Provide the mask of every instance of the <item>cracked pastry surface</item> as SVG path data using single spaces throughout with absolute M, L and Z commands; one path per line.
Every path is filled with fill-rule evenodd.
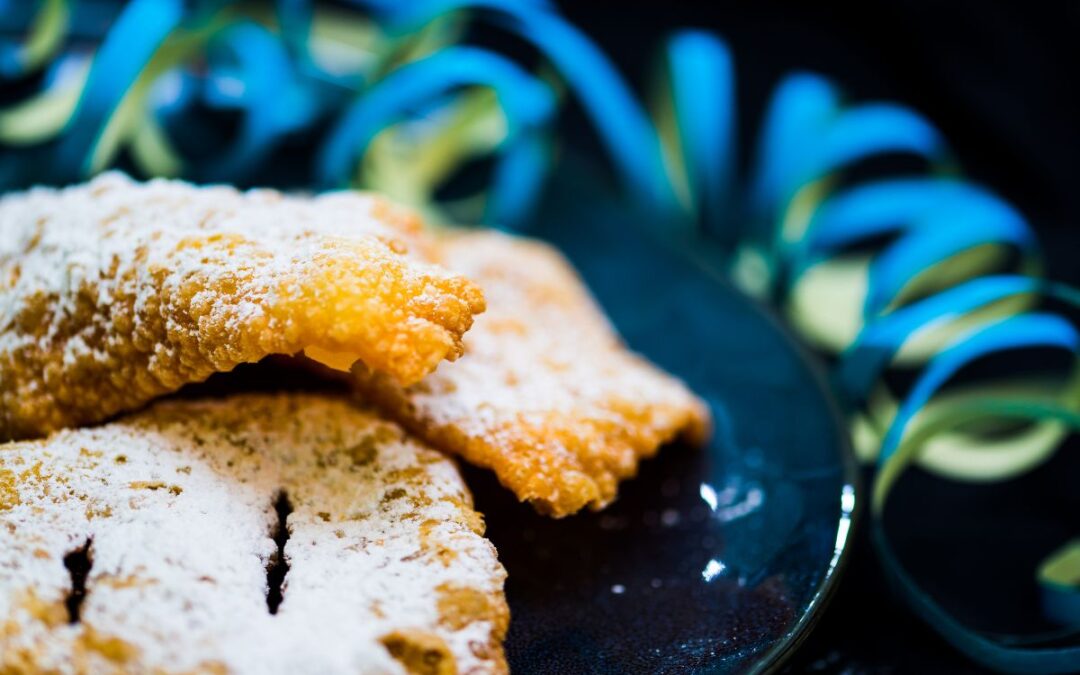
M 453 462 L 403 435 L 399 427 L 335 398 L 295 394 L 237 396 L 220 400 L 159 402 L 144 412 L 98 428 L 61 431 L 46 439 L 0 445 L 0 672 L 425 673 L 498 673 L 506 671 L 501 644 L 509 616 L 502 591 L 505 574 L 491 545 L 482 537 L 483 523 Z M 276 615 L 268 611 L 268 566 L 276 556 L 277 503 L 283 493 L 289 505 L 284 553 L 288 566 Z M 90 564 L 76 622 L 70 622 L 73 576 L 65 566 L 65 557 L 86 546 Z
M 461 354 L 461 337 L 484 306 L 482 293 L 469 281 L 426 262 L 430 251 L 417 219 L 372 195 L 342 192 L 311 198 L 286 196 L 267 189 L 243 193 L 227 187 L 197 187 L 167 179 L 138 184 L 115 172 L 66 190 L 36 189 L 0 198 L 0 439 L 37 437 L 57 428 L 100 421 L 218 372 L 274 354 L 294 354 L 306 349 L 314 358 L 346 368 L 356 359 L 406 385 L 420 380 L 441 361 Z
M 455 363 L 445 363 L 421 382 L 408 388 L 357 366 L 353 372 L 362 392 L 389 414 L 435 446 L 462 456 L 469 462 L 493 470 L 502 484 L 541 511 L 557 517 L 574 513 L 585 507 L 602 508 L 615 498 L 619 481 L 635 475 L 640 460 L 655 454 L 660 446 L 680 436 L 693 443 L 703 442 L 710 424 L 707 408 L 682 383 L 626 349 L 567 261 L 555 249 L 541 243 L 488 231 L 453 235 L 440 243 L 443 264 L 482 285 L 488 308 L 465 338 L 465 355 Z

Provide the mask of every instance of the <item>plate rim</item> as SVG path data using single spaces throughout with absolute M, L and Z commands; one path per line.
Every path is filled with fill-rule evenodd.
M 862 519 L 864 484 L 854 452 L 849 426 L 844 417 L 840 406 L 830 388 L 825 366 L 818 357 L 793 331 L 783 319 L 776 308 L 740 289 L 729 277 L 686 250 L 679 250 L 675 252 L 703 272 L 728 287 L 729 291 L 772 326 L 806 368 L 815 386 L 825 402 L 829 415 L 838 431 L 838 448 L 842 477 L 840 517 L 837 522 L 838 541 L 841 529 L 845 529 L 843 540 L 835 548 L 825 575 L 805 609 L 783 638 L 779 639 L 756 659 L 747 672 L 752 673 L 776 673 L 791 658 L 804 643 L 823 616 L 824 611 L 833 597 L 850 560 L 854 540 Z M 850 489 L 851 507 L 845 507 L 844 500 Z

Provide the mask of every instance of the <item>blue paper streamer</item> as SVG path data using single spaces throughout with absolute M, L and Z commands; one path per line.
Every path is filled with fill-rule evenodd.
M 591 118 L 630 194 L 636 194 L 645 204 L 662 212 L 672 212 L 678 207 L 664 168 L 660 143 L 653 126 L 628 86 L 605 55 L 579 30 L 552 12 L 548 3 L 516 0 L 421 0 L 405 3 L 382 0 L 368 0 L 358 3 L 381 12 L 389 26 L 399 31 L 412 31 L 447 12 L 467 9 L 478 12 L 478 18 L 493 20 L 535 45 L 550 62 L 573 91 Z
M 64 181 L 84 178 L 89 175 L 96 145 L 110 116 L 155 52 L 170 33 L 178 26 L 184 15 L 183 3 L 179 0 L 134 0 L 124 11 L 97 52 L 81 99 L 71 120 L 55 149 L 52 180 Z
M 925 298 L 894 307 L 903 290 L 923 274 L 967 251 L 986 246 L 1012 247 L 1023 261 L 1038 261 L 1038 247 L 1027 221 L 1011 206 L 985 190 L 951 178 L 900 178 L 847 188 L 837 194 L 829 194 L 832 180 L 860 161 L 888 154 L 915 155 L 937 170 L 952 164 L 948 149 L 937 130 L 912 110 L 889 104 L 868 104 L 845 109 L 835 88 L 826 79 L 810 74 L 797 74 L 782 80 L 769 105 L 755 157 L 748 208 L 753 229 L 744 239 L 744 246 L 769 252 L 774 296 L 789 298 L 808 269 L 844 255 L 849 248 L 888 234 L 894 237 L 870 259 L 859 336 L 841 356 L 833 381 L 852 411 L 861 408 L 904 344 L 915 334 L 997 302 L 1023 295 L 1053 295 L 1069 302 L 1076 293 L 1023 275 L 1002 275 L 951 280 L 953 285 Z M 913 419 L 963 366 L 988 356 L 1023 348 L 1058 347 L 1076 358 L 1078 335 L 1073 325 L 1061 316 L 1032 312 L 978 326 L 954 339 L 948 347 L 931 358 L 893 417 L 878 456 L 881 464 L 889 463 Z M 1039 639 L 1059 639 L 1069 634 L 1033 636 L 1027 645 L 1007 637 L 981 635 L 952 617 L 903 569 L 890 546 L 877 512 L 872 523 L 878 550 L 891 578 L 917 612 L 943 636 L 974 659 L 991 666 L 1017 672 L 1066 672 L 1080 662 L 1080 647 L 1074 645 L 1034 646 Z M 780 227 L 789 216 L 808 220 L 798 241 L 789 241 Z M 680 145 L 685 148 L 710 135 L 684 133 Z M 1063 408 L 1053 413 L 1080 420 L 1071 409 Z M 1062 592 L 1044 585 L 1044 592 L 1058 599 Z M 689 154 L 704 173 L 710 166 Z M 834 311 L 823 297 L 820 311 Z M 687 79 L 696 68 L 683 63 Z M 1069 603 L 1052 602 L 1046 606 L 1059 609 Z
M 1021 348 L 1052 347 L 1064 349 L 1075 355 L 1080 337 L 1070 323 L 1059 316 L 1041 313 L 1033 313 L 1008 318 L 980 329 L 963 338 L 933 358 L 903 403 L 885 437 L 879 457 L 879 464 L 887 461 L 895 450 L 907 426 L 913 417 L 952 376 L 964 366 L 988 355 Z
M 546 157 L 541 137 L 555 108 L 554 94 L 547 86 L 534 79 L 510 61 L 486 51 L 465 47 L 451 47 L 399 68 L 356 100 L 330 133 L 318 159 L 320 184 L 325 187 L 340 187 L 347 183 L 350 170 L 378 132 L 399 121 L 421 104 L 456 88 L 467 85 L 485 85 L 496 92 L 508 122 L 508 135 L 503 144 L 502 161 L 496 171 L 493 186 L 495 197 L 489 205 L 488 221 L 518 223 L 536 199 Z
M 670 70 L 671 92 L 681 138 L 693 141 L 682 147 L 691 194 L 700 209 L 700 218 L 709 225 L 711 235 L 727 239 L 734 228 L 723 216 L 733 211 L 730 194 L 734 178 L 735 120 L 734 65 L 726 45 L 714 35 L 703 31 L 688 31 L 677 35 L 667 43 L 667 57 Z
M 266 29 L 254 23 L 245 22 L 231 26 L 218 35 L 210 44 L 211 84 L 220 77 L 239 84 L 241 89 L 234 93 L 211 86 L 207 88 L 205 99 L 210 106 L 231 107 L 242 110 L 241 124 L 235 143 L 216 157 L 201 177 L 207 180 L 240 181 L 248 179 L 259 163 L 272 152 L 285 135 L 311 125 L 319 110 L 318 101 L 296 82 L 294 69 L 284 44 Z M 221 52 L 213 58 L 215 50 Z
M 789 202 L 793 192 L 799 185 L 799 176 L 804 173 L 804 158 L 810 154 L 812 141 L 836 114 L 839 107 L 839 95 L 834 86 L 823 78 L 808 73 L 801 73 L 786 77 L 776 89 L 767 110 L 757 152 L 751 187 L 751 212 L 761 228 L 770 229 L 778 217 L 780 208 Z M 758 237 L 769 239 L 764 233 L 759 232 Z
M 838 390 L 851 407 L 856 407 L 865 401 L 871 389 L 884 375 L 890 363 L 901 347 L 918 331 L 934 324 L 944 317 L 958 317 L 1007 298 L 1027 293 L 1040 293 L 1043 284 L 1029 277 L 1003 275 L 978 278 L 897 310 L 868 324 L 859 335 L 856 342 L 841 355 L 834 381 Z

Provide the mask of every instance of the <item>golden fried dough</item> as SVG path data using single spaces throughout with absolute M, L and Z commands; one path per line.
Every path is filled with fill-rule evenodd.
M 501 647 L 509 616 L 502 590 L 505 574 L 490 543 L 483 538 L 483 523 L 452 461 L 406 437 L 399 427 L 337 399 L 312 395 L 247 395 L 216 400 L 159 402 L 146 411 L 100 427 L 59 432 L 46 439 L 0 447 L 0 673 L 46 673 L 502 673 L 507 670 Z
M 442 245 L 444 265 L 475 280 L 484 289 L 488 309 L 465 339 L 465 355 L 455 363 L 444 363 L 423 381 L 406 389 L 384 376 L 358 367 L 353 370 L 361 390 L 392 416 L 437 447 L 458 454 L 474 464 L 492 469 L 505 486 L 541 511 L 558 517 L 574 513 L 587 505 L 598 510 L 615 499 L 618 481 L 635 475 L 639 461 L 680 435 L 692 442 L 701 442 L 709 431 L 708 409 L 680 382 L 625 349 L 575 273 L 558 252 L 540 243 L 489 232 L 451 236 Z
M 346 368 L 356 359 L 406 385 L 418 381 L 442 360 L 460 355 L 462 336 L 484 305 L 480 290 L 465 279 L 428 264 L 418 222 L 374 196 L 341 192 L 314 198 L 288 197 L 267 189 L 242 193 L 228 187 L 196 187 L 175 181 L 134 182 L 116 173 L 67 190 L 36 189 L 0 199 L 0 438 L 27 438 L 62 427 L 99 421 L 221 371 L 274 354 L 293 354 L 306 349 L 316 359 Z

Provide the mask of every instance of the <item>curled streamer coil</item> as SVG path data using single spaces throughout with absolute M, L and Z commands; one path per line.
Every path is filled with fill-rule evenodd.
M 524 219 L 536 197 L 543 177 L 556 94 L 549 85 L 498 53 L 455 45 L 462 23 L 443 11 L 408 32 L 351 11 L 345 16 L 315 14 L 306 2 L 278 2 L 273 11 L 224 1 L 134 0 L 113 18 L 97 4 L 51 0 L 40 4 L 22 43 L 7 40 L 0 49 L 0 77 L 9 80 L 37 78 L 42 86 L 30 96 L 0 109 L 0 142 L 12 149 L 0 161 L 0 184 L 9 188 L 35 182 L 79 181 L 121 160 L 130 171 L 144 175 L 177 175 L 199 181 L 249 182 L 281 145 L 315 138 L 315 148 L 295 171 L 297 184 L 326 188 L 361 183 L 422 207 L 431 203 L 441 182 L 462 161 L 478 155 L 492 154 L 496 165 L 490 188 L 472 198 L 473 208 L 461 214 L 471 219 L 515 223 Z M 72 11 L 85 11 L 78 23 L 112 25 L 94 52 L 58 53 Z M 15 25 L 28 6 L 11 4 L 0 16 Z M 235 122 L 235 134 L 222 139 L 220 127 Z M 495 97 L 471 90 L 482 86 Z
M 1080 308 L 1080 293 L 1042 280 L 1038 244 L 1025 217 L 991 191 L 961 179 L 942 135 L 918 113 L 891 103 L 845 104 L 833 83 L 815 74 L 788 75 L 773 91 L 748 177 L 736 171 L 735 63 L 725 43 L 710 32 L 686 31 L 668 39 L 652 118 L 606 57 L 588 38 L 541 0 L 356 0 L 363 12 L 315 11 L 310 1 L 280 0 L 270 9 L 219 0 L 134 0 L 112 17 L 109 3 L 45 0 L 34 5 L 1 1 L 0 79 L 21 84 L 27 95 L 0 105 L 0 186 L 79 180 L 118 162 L 143 175 L 181 175 L 195 180 L 250 181 L 281 146 L 300 143 L 312 147 L 295 170 L 297 184 L 324 188 L 359 185 L 388 193 L 433 215 L 516 227 L 526 222 L 548 173 L 560 98 L 572 95 L 588 115 L 627 194 L 662 216 L 665 237 L 728 260 L 734 278 L 747 292 L 776 303 L 806 340 L 834 358 L 833 385 L 850 418 L 858 455 L 877 466 L 871 506 L 874 539 L 889 574 L 924 618 L 971 657 L 1005 670 L 1066 670 L 1080 658 L 1080 647 L 1060 645 L 1080 626 L 1079 544 L 1067 546 L 1038 571 L 1049 614 L 1071 630 L 1021 642 L 991 638 L 966 629 L 918 587 L 893 555 L 880 520 L 891 488 L 911 463 L 954 479 L 985 482 L 1014 476 L 1043 462 L 1080 423 L 1079 335 L 1071 321 L 1042 307 L 1048 299 L 1066 308 Z M 948 386 L 963 369 L 992 355 L 1032 348 L 1060 349 L 1073 365 L 1055 381 L 1031 381 L 1020 374 L 965 390 Z M 459 43 L 469 22 L 484 22 L 533 46 L 545 63 L 542 77 L 501 54 Z M 485 187 L 464 197 L 442 199 L 438 190 L 465 162 L 489 156 L 495 166 Z M 861 180 L 857 166 L 880 156 L 916 157 L 925 171 Z M 900 370 L 912 375 L 910 387 L 894 388 L 886 376 Z M 92 52 L 78 48 L 79 37 L 103 38 Z M 93 35 L 93 26 L 110 26 L 103 36 Z M 1002 431 L 1002 420 L 1025 421 Z
M 879 103 L 843 106 L 834 85 L 816 75 L 796 74 L 783 80 L 772 95 L 747 188 L 749 204 L 732 204 L 730 115 L 699 117 L 678 107 L 702 110 L 732 99 L 731 58 L 716 37 L 697 33 L 677 36 L 667 46 L 668 77 L 675 114 L 661 120 L 678 147 L 695 151 L 676 153 L 700 213 L 726 200 L 728 212 L 746 213 L 749 226 L 729 238 L 736 242 L 734 276 L 748 292 L 774 300 L 806 339 L 834 357 L 833 386 L 851 418 L 859 457 L 878 464 L 871 499 L 873 538 L 889 575 L 924 619 L 969 656 L 995 667 L 1015 671 L 1064 672 L 1075 668 L 1080 650 L 1062 644 L 1077 636 L 1077 588 L 1061 581 L 1080 568 L 1076 541 L 1069 544 L 1039 571 L 1047 614 L 1066 627 L 1050 634 L 1013 639 L 986 636 L 966 628 L 918 585 L 902 566 L 889 544 L 881 519 L 890 491 L 905 469 L 915 463 L 953 479 L 983 481 L 1013 477 L 1044 462 L 1070 432 L 1080 429 L 1080 370 L 1076 367 L 1080 335 L 1067 317 L 1038 308 L 1046 298 L 1073 310 L 1080 309 L 1080 293 L 1040 279 L 1039 252 L 1033 230 L 1018 211 L 989 191 L 956 177 L 944 139 L 923 117 L 899 105 Z M 990 356 L 1031 348 L 1063 350 L 1072 365 L 1057 381 L 1032 383 L 1013 371 L 1004 380 L 956 392 L 946 387 L 962 369 Z M 924 175 L 851 182 L 845 174 L 865 160 L 896 153 L 917 157 L 928 167 Z M 901 394 L 894 394 L 885 375 L 895 369 L 915 370 L 914 383 Z M 709 185 L 700 176 L 728 176 L 728 185 Z M 698 138 L 708 139 L 710 157 L 703 162 Z M 712 73 L 707 88 L 690 71 Z M 1026 422 L 1003 434 L 1003 420 Z

